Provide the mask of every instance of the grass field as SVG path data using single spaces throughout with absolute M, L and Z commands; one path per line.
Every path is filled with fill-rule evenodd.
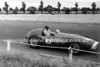
M 13 51 L 7 53 L 7 52 L 3 50 L 4 51 L 0 51 L 0 67 L 100 67 L 100 63 L 92 62 L 83 60 L 73 59 L 73 63 L 70 64 L 69 61 L 70 60 L 66 57 L 62 57 L 58 56 L 60 57 L 56 56 L 45 55 L 34 53 L 30 53 L 21 51 L 17 51 L 13 50 Z

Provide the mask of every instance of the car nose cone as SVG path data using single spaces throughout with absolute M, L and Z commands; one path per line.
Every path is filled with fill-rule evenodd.
M 92 50 L 96 49 L 99 43 L 99 42 L 96 41 L 96 43 L 95 41 L 91 48 Z

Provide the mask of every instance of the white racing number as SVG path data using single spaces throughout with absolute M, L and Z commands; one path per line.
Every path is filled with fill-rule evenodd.
M 45 41 L 47 44 L 51 44 L 52 40 L 51 42 L 51 39 L 45 39 Z

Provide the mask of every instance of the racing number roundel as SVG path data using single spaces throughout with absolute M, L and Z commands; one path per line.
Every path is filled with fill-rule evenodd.
M 51 44 L 51 40 L 50 39 L 46 39 L 45 42 L 49 44 Z

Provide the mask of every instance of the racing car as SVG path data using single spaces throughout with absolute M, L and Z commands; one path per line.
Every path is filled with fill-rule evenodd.
M 36 29 L 35 29 L 31 31 L 29 31 L 26 35 L 26 37 L 25 37 L 28 42 L 28 44 L 32 47 L 41 46 L 50 47 L 65 48 L 71 47 L 75 49 L 90 50 L 95 50 L 98 46 L 99 42 L 90 38 L 76 34 L 68 33 L 60 32 L 60 30 L 55 30 L 57 31 L 52 34 L 50 35 L 52 36 L 47 37 L 49 36 L 45 36 L 42 34 L 43 28 L 38 28 Z M 80 52 L 78 50 L 74 50 L 73 52 L 74 54 L 78 54 Z

